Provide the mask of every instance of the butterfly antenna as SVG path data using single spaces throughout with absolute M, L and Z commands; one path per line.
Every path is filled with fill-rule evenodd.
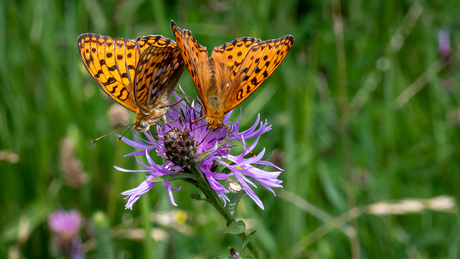
M 185 101 L 189 107 L 193 109 L 195 112 L 200 113 L 193 107 L 192 106 L 188 100 L 184 98 L 181 98 L 180 100 L 170 105 L 170 108 L 173 109 L 173 105 L 174 106 L 178 104 L 182 101 Z M 187 95 L 179 91 L 175 90 L 174 90 L 176 93 L 184 95 L 184 96 L 194 100 L 198 102 L 201 106 L 202 107 L 203 107 L 202 103 L 197 99 Z M 177 111 L 176 109 L 175 111 Z
M 227 134 L 232 136 L 237 140 L 242 143 L 242 144 L 249 152 L 250 153 L 251 153 L 253 157 L 256 157 L 256 154 L 250 150 L 246 144 L 244 143 L 243 142 L 243 141 L 238 138 L 232 133 L 231 134 L 229 127 L 227 125 L 223 125 L 227 128 Z
M 129 130 L 134 124 L 132 124 L 130 125 L 124 126 L 120 128 L 113 130 L 113 131 L 103 135 L 95 139 L 90 143 L 94 144 L 97 141 L 111 134 L 115 133 L 115 132 L 120 130 L 128 126 L 129 126 Z
M 118 139 L 119 142 L 128 132 L 134 125 L 135 124 L 131 124 L 130 126 L 129 124 L 129 128 L 125 131 L 125 133 L 121 135 Z
M 189 107 L 195 111 L 195 112 L 199 114 L 200 112 L 198 111 L 193 107 L 192 106 L 187 99 L 183 98 L 185 99 L 181 99 L 183 100 L 187 103 Z M 202 103 L 197 99 L 195 99 L 197 103 L 199 103 L 201 107 L 204 107 Z
M 182 96 L 187 97 L 193 100 L 197 100 L 197 99 L 186 94 L 180 91 L 176 90 L 174 90 L 177 94 L 184 95 Z
M 211 131 L 208 131 L 207 133 L 198 145 L 201 145 L 207 137 Z M 203 125 L 206 126 L 208 125 Z M 198 129 L 197 127 L 196 129 Z

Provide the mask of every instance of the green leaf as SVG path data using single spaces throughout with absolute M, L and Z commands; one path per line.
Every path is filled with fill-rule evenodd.
M 251 240 L 253 236 L 256 232 L 258 230 L 254 230 L 254 231 L 247 235 L 246 239 L 244 241 L 240 250 L 240 253 L 242 253 L 246 247 L 247 245 Z
M 233 221 L 227 228 L 227 229 L 226 233 L 231 234 L 239 234 L 244 232 L 246 227 L 244 222 L 240 220 L 238 221 Z
M 203 160 L 208 157 L 213 150 L 212 149 L 203 153 L 202 154 L 197 160 L 197 163 L 201 162 Z M 227 137 L 221 141 L 218 146 L 218 148 L 220 148 L 228 141 L 228 137 Z
M 193 199 L 202 201 L 200 200 L 206 200 L 206 198 L 203 198 L 200 194 L 196 192 L 192 192 L 191 197 Z
M 233 216 L 235 214 L 236 210 L 236 208 L 238 204 L 241 199 L 246 193 L 242 190 L 236 193 L 232 193 L 231 198 L 230 196 L 230 201 L 228 204 L 228 209 L 230 213 Z
M 156 177 L 150 180 L 152 182 L 158 182 L 171 181 L 185 179 L 191 179 L 196 180 L 194 176 L 192 174 L 184 173 L 178 173 L 176 174 L 172 174 Z
M 50 213 L 54 210 L 55 204 L 46 199 L 40 199 L 32 202 L 24 211 L 10 222 L 6 223 L 0 235 L 0 242 L 4 243 L 9 242 L 16 241 L 22 234 L 22 238 L 28 238 L 31 232 L 33 231 L 42 224 L 46 222 L 48 217 Z M 27 235 L 25 235 L 24 229 L 28 229 Z M 20 233 L 22 228 L 24 233 Z M 24 242 L 24 240 L 21 241 Z
M 205 159 L 205 158 L 209 156 L 209 155 L 212 151 L 213 150 L 208 150 L 210 151 L 207 151 L 201 154 L 201 155 L 197 160 L 196 162 L 198 163 Z

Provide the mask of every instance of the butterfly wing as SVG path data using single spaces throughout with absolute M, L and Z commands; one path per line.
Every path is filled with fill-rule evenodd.
M 241 37 L 243 38 L 236 39 L 228 43 L 222 45 L 213 49 L 212 56 L 218 63 L 223 64 L 231 69 L 231 73 L 230 78 L 224 78 L 230 82 L 231 82 L 236 74 L 237 70 L 242 63 L 244 58 L 251 47 L 261 41 L 260 39 L 245 37 Z
M 253 93 L 272 74 L 285 58 L 292 46 L 294 41 L 292 36 L 288 35 L 278 39 L 264 41 L 253 45 L 248 51 L 242 62 L 238 67 L 235 67 L 231 70 L 236 71 L 235 75 L 231 74 L 231 82 L 224 95 L 225 97 L 225 114 L 237 106 Z
M 139 108 L 143 113 L 148 114 L 149 110 L 157 108 L 163 100 L 167 99 L 173 90 L 185 67 L 180 51 L 175 44 L 170 44 L 170 46 L 161 47 L 151 46 L 142 51 L 136 71 L 134 92 L 135 91 L 136 102 Z
M 206 89 L 207 85 L 203 82 L 204 75 L 204 71 L 205 67 L 208 57 L 207 49 L 198 43 L 192 34 L 189 30 L 182 30 L 178 27 L 176 25 L 174 21 L 171 21 L 173 31 L 176 41 L 177 45 L 180 50 L 184 61 L 188 69 L 193 82 L 199 95 L 201 100 L 207 100 L 206 99 Z M 204 101 L 204 106 L 206 102 Z
M 135 41 L 119 38 L 113 38 L 106 36 L 89 33 L 78 36 L 78 46 L 81 58 L 87 70 L 105 93 L 124 107 L 132 111 L 136 112 L 137 108 L 133 92 L 133 80 L 135 75 L 135 71 L 140 54 L 140 50 L 139 46 Z
M 149 47 L 154 46 L 159 47 L 176 48 L 176 43 L 172 40 L 168 38 L 166 38 L 160 35 L 147 35 L 149 36 L 144 36 L 138 37 L 135 41 L 139 44 L 140 50 L 141 55 L 143 51 Z

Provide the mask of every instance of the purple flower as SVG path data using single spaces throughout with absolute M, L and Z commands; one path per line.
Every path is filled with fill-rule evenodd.
M 60 236 L 65 239 L 71 239 L 77 235 L 79 230 L 81 226 L 82 219 L 80 213 L 76 210 L 70 210 L 67 212 L 63 210 L 59 210 L 51 214 L 48 219 L 48 224 L 51 230 L 56 234 Z
M 68 212 L 63 210 L 59 210 L 51 214 L 48 218 L 48 224 L 53 234 L 52 237 L 52 247 L 56 250 L 63 254 L 68 254 L 73 258 L 84 258 L 84 254 L 80 251 L 81 240 L 78 234 L 81 227 L 82 222 L 82 218 L 80 213 L 76 210 L 69 210 Z
M 443 56 L 446 57 L 450 55 L 451 51 L 450 38 L 450 34 L 448 30 L 440 30 L 438 34 L 439 49 L 439 53 Z
M 133 170 L 123 169 L 115 166 L 116 169 L 125 172 L 136 172 L 145 173 L 146 179 L 138 187 L 121 193 L 127 196 L 128 201 L 125 207 L 131 210 L 134 203 L 158 183 L 149 181 L 155 177 L 178 173 L 192 161 L 199 161 L 198 166 L 215 192 L 223 199 L 224 203 L 230 199 L 224 194 L 231 192 L 218 181 L 231 180 L 231 175 L 235 178 L 244 190 L 256 203 L 260 208 L 265 209 L 262 203 L 251 187 L 257 188 L 256 181 L 274 194 L 273 187 L 282 188 L 282 181 L 277 178 L 283 170 L 270 162 L 261 160 L 265 153 L 265 149 L 257 155 L 252 152 L 262 134 L 271 130 L 271 126 L 266 121 L 261 123 L 259 114 L 253 126 L 245 131 L 239 132 L 240 117 L 236 122 L 229 121 L 232 111 L 226 114 L 223 123 L 227 126 L 210 132 L 204 119 L 196 120 L 204 116 L 200 106 L 194 102 L 190 103 L 187 99 L 180 99 L 175 93 L 175 100 L 179 102 L 166 112 L 167 123 L 157 125 L 157 139 L 149 132 L 144 133 L 146 138 L 142 138 L 139 132 L 134 131 L 134 139 L 130 140 L 124 137 L 121 139 L 127 144 L 140 150 L 126 155 L 127 156 L 136 156 L 136 160 L 145 169 L 141 170 Z M 233 147 L 232 141 L 243 142 L 243 152 L 236 156 L 229 154 Z M 162 183 L 169 193 L 171 203 L 176 206 L 172 193 L 181 189 L 173 189 L 169 180 Z M 148 154 L 155 149 L 157 155 L 166 160 L 162 165 L 157 165 Z M 260 169 L 255 166 L 257 165 L 274 167 L 276 171 L 268 172 Z M 246 147 L 246 140 L 256 138 L 250 147 Z M 147 163 L 141 162 L 138 156 L 145 156 Z

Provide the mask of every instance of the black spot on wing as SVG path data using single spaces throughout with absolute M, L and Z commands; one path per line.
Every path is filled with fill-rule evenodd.
M 129 96 L 129 93 L 127 89 L 126 88 L 122 88 L 122 91 L 121 89 L 119 96 L 118 94 L 117 98 L 123 101 L 127 100 Z M 125 95 L 125 98 L 122 97 Z
M 109 77 L 106 82 L 108 84 L 112 84 L 118 81 L 113 77 Z M 114 90 L 116 88 L 115 86 Z M 113 91 L 112 93 L 114 93 Z

